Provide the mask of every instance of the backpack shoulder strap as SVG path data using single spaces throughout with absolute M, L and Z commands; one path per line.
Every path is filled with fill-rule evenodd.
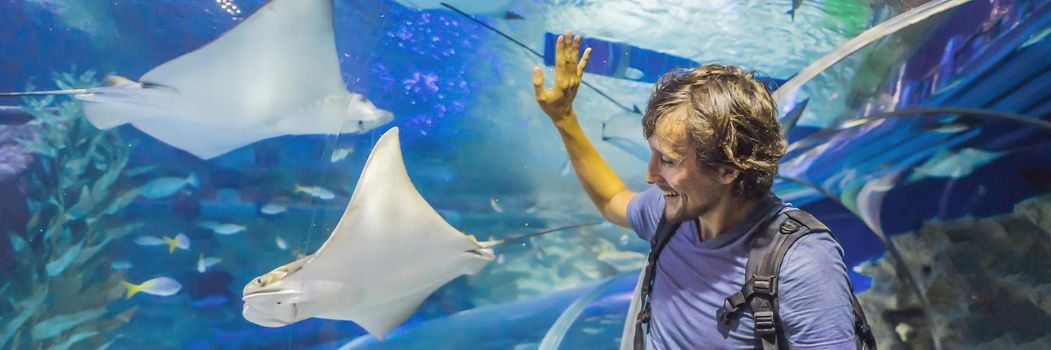
M 795 242 L 810 233 L 831 232 L 827 227 L 812 215 L 802 210 L 795 209 L 783 211 L 767 228 L 766 232 L 755 239 L 749 257 L 746 269 L 746 280 L 742 290 L 727 298 L 719 312 L 720 322 L 729 323 L 730 318 L 742 311 L 744 305 L 748 304 L 753 314 L 757 339 L 762 349 L 767 350 L 787 348 L 788 344 L 778 313 L 778 278 L 781 266 L 788 251 Z M 854 326 L 858 349 L 875 349 L 875 340 L 859 302 L 851 291 L 852 306 L 855 320 Z
M 644 349 L 645 346 L 644 329 L 648 330 L 651 313 L 650 312 L 650 296 L 656 269 L 657 261 L 660 253 L 671 239 L 679 227 L 681 223 L 671 223 L 662 215 L 657 226 L 656 231 L 651 241 L 651 249 L 647 258 L 648 262 L 643 279 L 641 282 L 640 295 L 640 308 L 635 321 L 634 344 L 634 349 Z
M 783 235 L 787 234 L 788 238 L 784 239 L 777 248 L 775 255 L 769 256 L 766 261 L 770 266 L 761 266 L 771 272 L 775 277 L 779 275 L 780 268 L 787 253 L 793 243 L 807 234 L 826 232 L 835 240 L 835 236 L 831 234 L 830 229 L 811 214 L 802 210 L 793 210 L 785 213 L 790 219 L 780 227 L 779 232 Z M 853 310 L 856 345 L 858 349 L 876 349 L 875 339 L 862 307 L 853 291 L 852 285 L 850 289 L 851 305 Z M 777 299 L 775 294 L 774 312 L 776 316 Z M 783 333 L 782 329 L 778 327 L 777 332 Z

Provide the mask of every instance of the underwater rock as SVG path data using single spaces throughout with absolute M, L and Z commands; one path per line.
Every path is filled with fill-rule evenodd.
M 854 270 L 873 279 L 872 288 L 857 295 L 867 314 L 880 348 L 931 348 L 936 341 L 944 348 L 1046 348 L 1051 340 L 1051 294 L 1051 276 L 1047 272 L 1051 266 L 1051 194 L 1027 199 L 1017 204 L 1013 213 L 987 218 L 962 218 L 944 222 L 931 219 L 916 231 L 894 235 L 891 239 L 900 252 L 905 265 L 919 286 L 927 305 L 923 305 L 911 288 L 903 284 L 887 257 L 861 264 Z
M 1041 228 L 1049 235 L 1051 235 L 1051 200 L 1046 199 L 1051 196 L 1045 196 L 1031 199 L 1018 203 L 1015 207 L 1015 211 L 1019 212 L 1031 221 L 1037 226 Z

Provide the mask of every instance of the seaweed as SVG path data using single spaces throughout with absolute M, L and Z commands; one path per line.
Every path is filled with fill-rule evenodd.
M 36 118 L 25 125 L 39 131 L 17 141 L 20 145 L 33 153 L 35 159 L 23 175 L 26 195 L 32 215 L 27 224 L 25 237 L 11 235 L 17 260 L 13 272 L 0 277 L 4 298 L 0 298 L 0 311 L 15 317 L 5 317 L 0 336 L 0 347 L 35 349 L 108 346 L 121 335 L 116 331 L 134 316 L 137 307 L 119 309 L 113 302 L 121 298 L 123 272 L 110 270 L 103 251 L 114 241 L 137 230 L 143 224 L 128 221 L 120 215 L 139 193 L 139 189 L 130 186 L 149 173 L 150 168 L 128 169 L 129 155 L 133 146 L 115 130 L 98 130 L 86 120 L 77 101 L 67 97 L 46 96 L 24 100 L 24 108 Z M 53 79 L 58 87 L 98 85 L 95 72 L 89 70 L 78 75 L 69 73 L 54 74 Z

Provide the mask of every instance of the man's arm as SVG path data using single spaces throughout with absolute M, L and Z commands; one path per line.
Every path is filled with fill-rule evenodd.
M 602 158 L 584 134 L 572 105 L 591 51 L 590 48 L 586 49 L 579 61 L 576 55 L 580 47 L 580 36 L 574 37 L 568 32 L 563 36 L 559 36 L 556 42 L 555 77 L 554 87 L 548 89 L 544 88 L 544 75 L 540 67 L 533 67 L 533 80 L 537 101 L 543 110 L 551 119 L 558 130 L 578 178 L 587 194 L 606 220 L 623 227 L 629 227 L 627 216 L 627 207 L 630 200 L 635 194 L 627 189 L 623 182 Z

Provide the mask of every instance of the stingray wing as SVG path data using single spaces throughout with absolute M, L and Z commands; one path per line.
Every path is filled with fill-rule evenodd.
M 367 161 L 348 206 L 332 234 L 299 273 L 303 279 L 339 280 L 361 292 L 352 304 L 331 306 L 330 311 L 317 316 L 328 318 L 354 320 L 375 336 L 381 337 L 409 317 L 428 295 L 454 278 L 479 271 L 492 257 L 471 252 L 483 248 L 447 223 L 421 196 L 410 181 L 403 162 L 396 128 L 392 128 L 379 139 Z
M 202 159 L 210 159 L 260 140 L 281 135 L 281 133 L 265 129 L 233 129 L 220 126 L 206 125 L 167 118 L 150 118 L 132 121 L 131 124 L 145 133 L 169 145 L 173 145 Z
M 445 221 L 425 200 L 414 187 L 404 166 L 396 127 L 385 132 L 374 146 L 356 186 L 350 202 L 330 237 L 315 254 L 315 258 L 308 264 L 316 264 L 327 258 L 335 258 L 345 254 L 329 254 L 329 250 L 346 252 L 345 248 L 352 247 L 356 253 L 364 248 L 411 253 L 438 249 L 453 250 L 458 253 L 481 247 Z M 371 258 L 362 261 L 379 261 L 371 257 L 388 257 L 391 252 L 359 252 Z M 402 257 L 413 258 L 412 254 Z M 424 254 L 421 258 L 432 254 Z
M 147 87 L 157 85 L 172 89 L 194 107 L 207 109 L 207 113 L 197 114 L 197 118 L 228 118 L 218 121 L 231 126 L 261 125 L 266 121 L 254 117 L 268 116 L 274 118 L 291 113 L 325 96 L 347 94 L 341 76 L 334 38 L 333 5 L 331 0 L 272 0 L 217 39 L 196 50 L 183 55 L 150 70 L 140 80 Z

